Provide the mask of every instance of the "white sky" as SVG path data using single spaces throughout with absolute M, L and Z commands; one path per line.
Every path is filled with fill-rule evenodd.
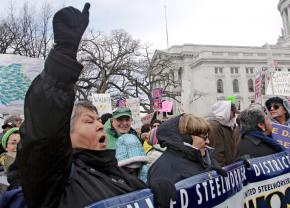
M 281 33 L 282 21 L 279 11 L 277 9 L 278 0 L 46 0 L 56 10 L 60 8 L 64 5 L 71 5 L 81 9 L 86 1 L 91 3 L 89 27 L 108 33 L 112 30 L 121 28 L 127 31 L 134 38 L 152 44 L 152 49 L 162 49 L 166 48 L 165 18 L 164 11 L 164 5 L 167 5 L 167 17 L 169 37 L 169 45 L 181 45 L 186 43 L 199 44 L 229 45 L 252 46 L 261 46 L 266 42 L 274 45 L 277 41 L 278 37 Z M 5 11 L 8 7 L 9 1 L 5 0 L 1 0 L 0 14 L 3 16 Z M 27 0 L 31 5 L 35 5 L 36 9 L 40 7 L 44 0 Z M 17 7 L 25 2 L 25 0 L 12 0 Z

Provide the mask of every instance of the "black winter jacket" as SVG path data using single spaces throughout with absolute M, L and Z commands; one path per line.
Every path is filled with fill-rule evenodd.
M 262 139 L 248 135 L 243 135 L 239 144 L 236 157 L 237 159 L 241 157 L 241 156 L 248 155 L 252 158 L 265 156 L 277 153 L 277 152 L 274 147 L 267 143 L 262 140 Z
M 184 146 L 184 141 L 191 141 L 191 136 L 189 135 L 183 136 L 179 133 L 178 126 L 181 115 L 161 124 L 157 131 L 157 137 L 159 142 L 162 147 L 166 146 L 167 148 L 163 154 L 157 159 L 149 169 L 148 180 L 150 185 L 155 179 L 164 179 L 168 180 L 173 183 L 175 183 L 179 181 L 187 178 L 207 171 L 208 168 L 212 165 L 218 165 L 212 158 L 212 151 L 208 150 L 206 159 L 202 157 L 200 151 L 188 146 Z
M 33 81 L 26 95 L 24 109 L 25 119 L 21 129 L 21 141 L 18 147 L 17 161 L 19 161 L 19 165 L 23 190 L 25 199 L 28 206 L 33 208 L 46 207 L 66 207 L 73 208 L 82 207 L 103 199 L 123 194 L 147 187 L 144 183 L 135 177 L 129 175 L 118 167 L 115 157 L 115 152 L 110 150 L 103 151 L 81 150 L 73 150 L 70 138 L 70 119 L 75 97 L 74 89 L 74 85 L 79 76 L 83 66 L 76 61 L 52 49 L 45 63 L 44 71 Z

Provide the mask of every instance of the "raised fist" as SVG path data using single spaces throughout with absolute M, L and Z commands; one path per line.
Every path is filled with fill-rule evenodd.
M 55 44 L 54 48 L 73 58 L 75 58 L 82 36 L 89 22 L 89 12 L 90 4 L 86 3 L 84 6 L 82 13 L 77 9 L 73 7 L 67 7 L 60 10 L 54 15 L 53 19 L 53 23 L 54 41 Z

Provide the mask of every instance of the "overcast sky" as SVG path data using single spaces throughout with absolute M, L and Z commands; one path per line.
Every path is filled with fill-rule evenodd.
M 274 45 L 277 41 L 278 37 L 281 33 L 282 21 L 279 11 L 277 9 L 278 0 L 46 0 L 56 10 L 60 8 L 64 5 L 70 5 L 82 9 L 84 2 L 91 2 L 89 27 L 108 33 L 114 29 L 124 29 L 136 39 L 152 44 L 152 49 L 166 49 L 165 14 L 164 6 L 167 5 L 167 20 L 169 39 L 169 46 L 174 45 L 181 45 L 186 43 L 199 44 L 229 45 L 248 46 L 261 46 L 266 42 Z M 3 16 L 10 2 L 6 0 L 1 0 L 0 14 Z M 38 9 L 43 4 L 44 0 L 27 0 Z M 24 0 L 12 0 L 17 8 L 25 2 Z

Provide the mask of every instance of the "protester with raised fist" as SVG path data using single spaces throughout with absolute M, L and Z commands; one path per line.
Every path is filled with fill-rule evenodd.
M 89 22 L 89 12 L 90 4 L 86 3 L 82 12 L 72 7 L 63 8 L 54 15 L 53 26 L 55 44 L 46 60 L 43 72 L 34 79 L 26 95 L 24 110 L 25 120 L 20 130 L 22 139 L 19 145 L 16 162 L 18 162 L 21 176 L 21 181 L 25 202 L 30 208 L 51 207 L 84 207 L 98 201 L 148 187 L 135 176 L 130 175 L 118 167 L 114 150 L 106 150 L 106 136 L 96 108 L 88 102 L 76 102 L 74 106 L 75 97 L 74 86 L 84 66 L 76 61 L 77 50 L 83 34 Z

